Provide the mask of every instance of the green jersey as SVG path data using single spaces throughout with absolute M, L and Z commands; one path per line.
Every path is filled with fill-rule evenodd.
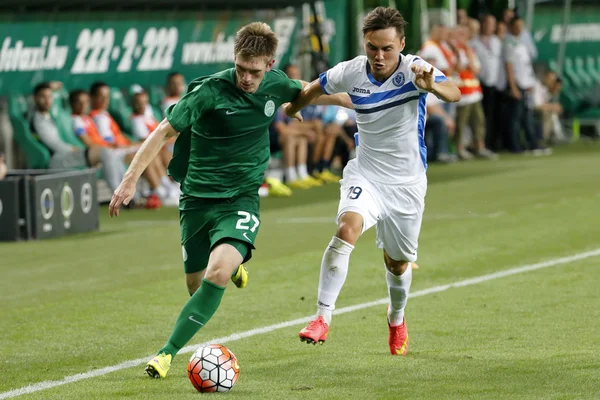
M 235 85 L 235 69 L 232 68 L 210 76 L 196 79 L 190 83 L 187 94 L 176 104 L 170 107 L 166 113 L 167 120 L 180 135 L 175 142 L 173 156 L 168 168 L 169 175 L 182 185 L 183 198 L 229 198 L 249 193 L 257 193 L 264 177 L 270 155 L 268 128 L 281 104 L 293 101 L 303 87 L 299 81 L 289 79 L 281 70 L 273 70 L 265 73 L 264 78 L 256 92 L 251 94 L 245 93 Z M 182 210 L 187 207 L 182 203 Z

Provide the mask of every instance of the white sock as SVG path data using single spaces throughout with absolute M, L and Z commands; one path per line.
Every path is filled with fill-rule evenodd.
M 294 181 L 298 178 L 296 173 L 296 169 L 293 167 L 286 167 L 285 172 L 286 183 L 289 183 Z
M 297 165 L 298 175 L 300 179 L 304 179 L 308 177 L 307 165 L 305 164 Z
M 386 278 L 390 300 L 390 306 L 388 312 L 388 318 L 390 325 L 395 326 L 402 324 L 404 317 L 404 310 L 406 306 L 408 298 L 410 286 L 412 281 L 412 268 L 410 262 L 405 272 L 401 275 L 393 275 L 386 267 Z
M 157 187 L 154 191 L 161 199 L 168 197 L 169 193 L 168 189 L 161 185 L 162 186 Z
M 332 316 L 332 312 L 335 308 L 335 303 L 345 281 L 347 274 L 350 255 L 354 247 L 348 243 L 334 236 L 325 251 L 322 260 L 318 293 L 318 307 L 317 316 L 322 316 L 328 325 L 331 323 Z
M 166 175 L 161 177 L 161 185 L 162 185 L 166 188 L 170 188 L 171 184 L 172 186 L 172 182 Z

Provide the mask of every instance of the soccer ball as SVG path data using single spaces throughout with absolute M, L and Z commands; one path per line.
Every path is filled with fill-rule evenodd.
M 216 344 L 212 344 L 197 349 L 191 357 L 189 361 L 187 370 L 189 379 L 194 387 L 201 393 L 212 392 L 226 392 L 232 389 L 238 378 L 239 374 L 239 367 L 237 359 L 231 351 L 222 345 Z

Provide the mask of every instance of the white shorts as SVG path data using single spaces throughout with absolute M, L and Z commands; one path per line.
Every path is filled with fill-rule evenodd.
M 375 225 L 377 233 L 376 243 L 378 248 L 382 248 L 393 260 L 416 261 L 417 257 L 418 239 L 420 231 L 424 209 L 424 202 L 427 189 L 427 177 L 411 184 L 391 185 L 372 182 L 359 173 L 355 160 L 351 160 L 343 171 L 344 176 L 341 182 L 341 194 L 337 217 L 338 222 L 342 214 L 349 211 L 359 213 L 363 218 L 363 233 Z

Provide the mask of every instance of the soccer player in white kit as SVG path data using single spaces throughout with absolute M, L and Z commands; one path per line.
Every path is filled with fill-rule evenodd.
M 357 115 L 358 134 L 356 156 L 344 169 L 337 218 L 337 231 L 326 249 L 322 260 L 318 293 L 317 316 L 299 334 L 301 340 L 315 344 L 326 340 L 336 300 L 346 279 L 350 255 L 359 236 L 375 225 L 377 233 L 377 246 L 383 250 L 389 296 L 388 317 L 390 352 L 394 355 L 406 355 L 408 348 L 408 337 L 404 313 L 412 277 L 412 264 L 417 258 L 417 249 L 427 187 L 426 168 L 427 151 L 424 140 L 426 97 L 429 91 L 445 102 L 457 102 L 460 98 L 460 90 L 438 70 L 418 57 L 400 54 L 405 47 L 404 27 L 406 23 L 397 9 L 378 7 L 365 16 L 363 29 L 365 56 L 360 56 L 335 66 L 303 89 L 299 97 L 285 108 L 287 115 L 293 115 L 320 95 L 344 92 L 349 94 Z

